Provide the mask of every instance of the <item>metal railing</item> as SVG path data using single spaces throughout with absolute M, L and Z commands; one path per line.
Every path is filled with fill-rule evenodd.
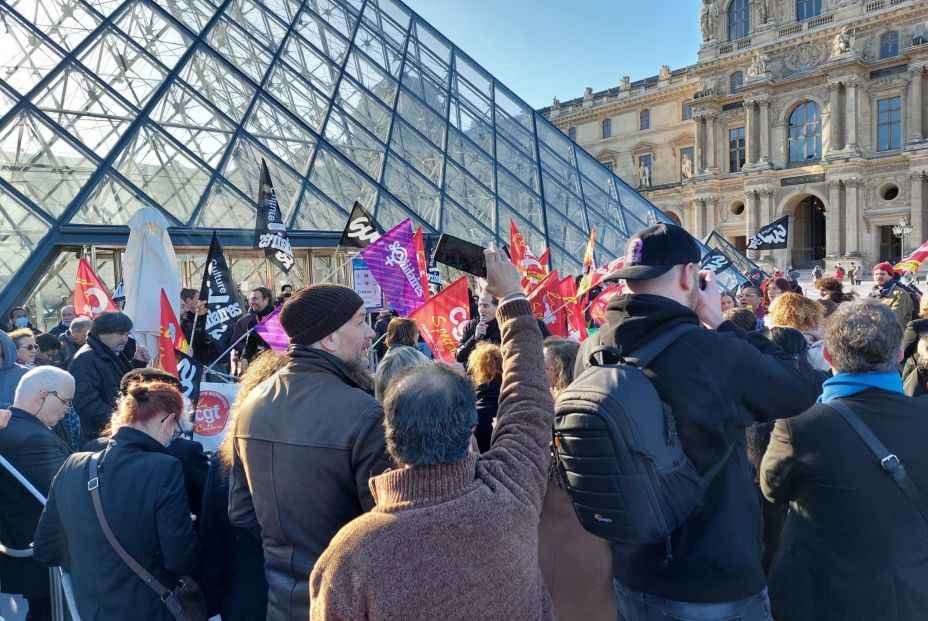
M 52 608 L 52 620 L 57 621 L 80 621 L 80 617 L 77 611 L 70 575 L 60 567 L 50 567 L 49 572 L 49 579 Z M 44 507 L 48 501 L 11 463 L 0 454 L 0 465 L 12 475 Z M 34 549 L 16 549 L 7 547 L 0 543 L 0 553 L 15 558 L 31 558 L 34 554 Z

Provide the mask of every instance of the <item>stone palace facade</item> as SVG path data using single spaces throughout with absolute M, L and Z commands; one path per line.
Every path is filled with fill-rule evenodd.
M 561 102 L 556 99 L 542 113 L 590 153 L 700 239 L 715 229 L 744 252 L 747 240 L 762 226 L 785 215 L 789 216 L 789 249 L 746 253 L 766 267 L 857 262 L 869 265 L 883 259 L 894 259 L 928 239 L 928 121 L 926 91 L 928 60 L 928 0 L 704 0 L 700 18 L 702 43 L 696 64 L 675 71 L 664 65 L 658 75 L 634 82 L 624 75 L 617 87 Z

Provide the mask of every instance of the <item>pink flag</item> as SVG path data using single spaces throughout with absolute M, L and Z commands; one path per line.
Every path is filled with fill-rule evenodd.
M 423 287 L 410 218 L 406 219 L 362 250 L 358 255 L 364 260 L 387 299 L 400 316 L 407 316 L 426 301 L 426 293 Z
M 289 338 L 280 323 L 279 315 L 283 306 L 279 306 L 262 320 L 254 329 L 261 336 L 271 349 L 278 352 L 286 352 L 290 345 Z

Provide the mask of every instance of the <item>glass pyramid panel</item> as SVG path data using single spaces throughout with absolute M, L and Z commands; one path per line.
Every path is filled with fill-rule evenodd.
M 7 0 L 0 5 L 0 81 L 0 201 L 0 228 L 23 229 L 7 248 L 0 239 L 0 276 L 24 285 L 22 243 L 41 256 L 53 252 L 62 226 L 89 225 L 117 246 L 125 241 L 123 225 L 139 207 L 151 204 L 163 210 L 181 230 L 218 228 L 250 234 L 255 222 L 260 160 L 267 162 L 286 222 L 294 232 L 295 245 L 326 243 L 341 231 L 354 202 L 361 201 L 387 228 L 408 217 L 432 234 L 448 232 L 478 243 L 509 240 L 509 219 L 515 221 L 535 253 L 551 248 L 553 266 L 577 271 L 591 226 L 598 227 L 597 262 L 620 255 L 629 232 L 665 216 L 398 0 Z M 265 263 L 250 256 L 241 263 L 243 279 L 256 268 L 266 278 Z M 8 303 L 19 295 L 11 288 L 0 293 Z
M 0 288 L 7 286 L 11 277 L 22 265 L 36 249 L 39 242 L 49 231 L 50 227 L 45 221 L 29 211 L 25 206 L 4 189 L 0 187 Z
M 97 167 L 96 161 L 60 135 L 44 121 L 31 112 L 21 112 L 10 119 L 0 131 L 0 176 L 23 194 L 32 200 L 36 206 L 57 217 L 61 216 L 66 207 L 77 194 Z
M 94 13 L 77 0 L 14 0 L 8 3 L 34 25 L 39 30 L 46 33 L 51 38 L 70 51 L 88 36 L 93 29 L 100 23 L 100 18 Z
M 36 107 L 44 112 L 53 121 L 100 157 L 105 157 L 127 129 L 135 114 L 129 105 L 119 100 L 100 82 L 72 63 L 59 72 L 49 85 L 38 93 L 34 99 Z
M 29 26 L 22 24 L 9 9 L 0 4 L 0 19 L 3 31 L 0 35 L 0 43 L 4 52 L 0 57 L 0 80 L 9 87 L 25 95 L 61 61 L 61 55 L 41 39 L 39 35 Z

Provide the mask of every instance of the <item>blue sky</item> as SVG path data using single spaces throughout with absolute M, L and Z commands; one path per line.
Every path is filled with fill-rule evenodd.
M 695 63 L 700 41 L 699 20 L 700 0 L 479 0 L 403 0 L 415 11 L 534 108 L 548 106 L 555 94 L 562 101 L 582 96 L 584 87 L 590 86 L 596 91 L 617 86 L 622 75 L 629 75 L 632 81 L 657 74 L 663 63 L 675 69 Z

